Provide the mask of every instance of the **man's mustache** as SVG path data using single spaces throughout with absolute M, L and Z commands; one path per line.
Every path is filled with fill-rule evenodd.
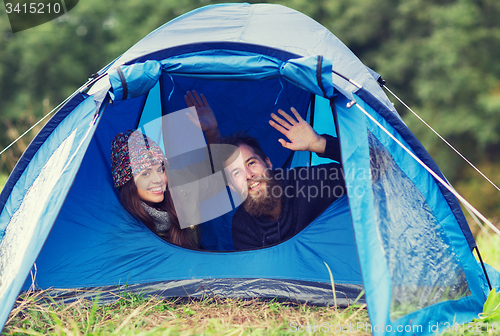
M 250 187 L 250 185 L 256 182 L 260 182 L 260 183 L 268 181 L 270 178 L 271 177 L 259 176 L 261 177 L 254 178 L 250 180 L 247 181 L 247 185 L 249 189 Z

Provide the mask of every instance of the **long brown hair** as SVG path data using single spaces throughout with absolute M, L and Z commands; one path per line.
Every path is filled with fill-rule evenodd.
M 157 234 L 153 220 L 150 215 L 147 214 L 142 205 L 138 192 L 137 187 L 133 179 L 132 179 L 119 189 L 119 198 L 121 203 L 126 210 L 140 220 L 152 231 Z M 189 248 L 193 248 L 193 246 L 186 231 L 181 229 L 170 192 L 168 186 L 164 194 L 164 198 L 162 202 L 153 204 L 154 203 L 144 202 L 160 211 L 167 211 L 173 222 L 169 230 L 169 241 L 174 244 Z

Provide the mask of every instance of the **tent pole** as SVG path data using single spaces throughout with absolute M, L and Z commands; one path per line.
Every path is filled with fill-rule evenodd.
M 492 286 L 490 281 L 485 267 L 481 256 L 479 250 L 477 246 L 473 248 L 475 249 L 481 264 L 484 273 L 486 277 L 486 278 L 490 291 L 492 290 Z
M 338 120 L 337 111 L 335 105 L 334 99 L 332 97 L 330 100 L 330 106 L 332 113 L 334 124 L 336 135 L 340 143 L 340 133 Z M 342 151 L 340 151 L 340 157 L 342 158 Z M 341 159 L 339 163 L 343 162 L 343 160 Z

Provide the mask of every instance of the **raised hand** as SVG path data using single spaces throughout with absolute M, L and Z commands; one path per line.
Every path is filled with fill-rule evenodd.
M 269 121 L 269 124 L 288 138 L 290 142 L 286 141 L 282 138 L 278 140 L 283 147 L 296 151 L 310 151 L 319 154 L 325 153 L 324 152 L 326 144 L 326 139 L 316 133 L 309 123 L 304 120 L 296 110 L 293 106 L 291 110 L 295 117 L 295 119 L 281 109 L 277 110 L 281 117 L 273 113 L 271 114 L 272 120 Z
M 218 127 L 218 123 L 213 111 L 204 95 L 203 94 L 199 95 L 195 90 L 191 91 L 188 91 L 185 96 L 185 100 L 188 107 L 190 107 L 190 111 L 186 113 L 190 120 L 197 126 L 206 133 L 208 139 L 210 143 L 216 143 L 220 138 L 220 133 Z M 192 108 L 193 106 L 197 115 L 197 119 Z

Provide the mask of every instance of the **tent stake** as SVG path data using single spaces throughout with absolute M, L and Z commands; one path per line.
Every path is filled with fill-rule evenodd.
M 486 277 L 486 278 L 490 291 L 492 290 L 492 286 L 489 279 L 487 272 L 480 254 L 478 247 L 477 246 L 473 248 L 475 249 L 479 259 L 484 273 Z

